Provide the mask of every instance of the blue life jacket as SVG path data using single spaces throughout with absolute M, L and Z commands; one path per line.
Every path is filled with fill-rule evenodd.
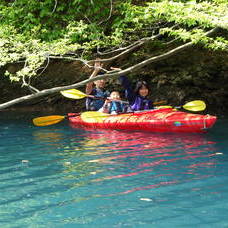
M 87 98 L 86 101 L 86 110 L 91 111 L 96 111 L 98 110 L 103 106 L 105 98 L 106 98 L 111 94 L 107 91 L 103 91 L 102 89 L 94 88 L 93 89 L 90 95 L 92 95 L 98 97 L 104 98 L 104 100 L 100 99 Z
M 124 104 L 120 102 L 112 101 L 109 109 L 109 113 L 120 113 L 124 112 Z

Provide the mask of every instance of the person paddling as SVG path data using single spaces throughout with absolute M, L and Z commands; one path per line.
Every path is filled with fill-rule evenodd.
M 146 110 L 153 109 L 153 103 L 148 97 L 149 92 L 149 88 L 146 82 L 144 81 L 140 81 L 136 83 L 135 89 L 133 89 L 131 84 L 127 77 L 125 76 L 121 76 L 120 75 L 119 80 L 121 84 L 124 88 L 125 90 L 125 94 L 126 98 L 129 102 L 130 106 L 132 110 L 133 111 Z
M 98 97 L 98 99 L 90 98 L 89 96 L 86 100 L 86 110 L 89 111 L 96 111 L 100 109 L 103 105 L 105 100 L 110 94 L 108 90 L 105 90 L 105 84 L 106 84 L 105 80 L 98 80 L 96 81 L 87 83 L 86 88 L 86 94 L 88 95 L 92 95 L 96 97 Z M 100 71 L 103 64 L 97 59 L 95 62 L 94 66 L 94 70 L 90 77 L 88 78 L 90 79 L 97 76 L 98 74 L 102 74 Z M 103 99 L 99 99 L 100 98 L 105 98 Z

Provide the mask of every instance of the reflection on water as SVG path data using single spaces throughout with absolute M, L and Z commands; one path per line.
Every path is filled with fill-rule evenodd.
M 56 130 L 52 130 L 52 131 L 44 129 L 42 129 L 38 131 L 34 131 L 33 134 L 34 139 L 40 142 L 48 142 L 53 143 L 58 142 L 62 140 L 63 140 L 63 135 L 64 137 L 63 133 L 59 132 Z
M 155 228 L 162 224 L 167 228 L 172 220 L 171 226 L 185 227 L 187 219 L 192 227 L 199 225 L 203 217 L 203 224 L 210 224 L 210 219 L 216 214 L 215 222 L 226 221 L 223 213 L 219 214 L 219 206 L 227 210 L 228 200 L 226 193 L 227 170 L 225 150 L 221 150 L 221 142 L 216 137 L 206 134 L 168 134 L 87 129 L 73 129 L 65 124 L 41 128 L 19 123 L 0 127 L 1 132 L 4 137 L 0 138 L 0 187 L 1 191 L 0 206 L 0 222 L 6 227 L 53 227 L 55 223 L 63 227 L 69 225 L 75 227 L 82 225 L 86 227 L 139 227 L 144 224 L 146 228 L 153 223 Z M 222 148 L 227 148 L 227 143 L 223 141 Z M 207 211 L 206 217 L 203 212 Z
M 103 184 L 108 181 L 111 183 L 121 181 L 125 182 L 125 186 L 121 186 L 121 191 L 113 187 L 112 192 L 109 196 L 117 194 L 124 194 L 163 186 L 176 184 L 198 180 L 210 177 L 214 175 L 213 169 L 216 164 L 216 159 L 212 158 L 218 156 L 216 149 L 216 143 L 208 139 L 206 135 L 202 134 L 164 134 L 137 132 L 133 132 L 101 130 L 95 130 L 91 129 L 86 132 L 80 144 L 80 148 L 84 150 L 83 156 L 86 156 L 86 161 L 74 163 L 64 172 L 80 171 L 84 171 L 83 175 L 92 176 L 88 181 Z M 135 179 L 140 185 L 136 187 L 132 187 L 131 180 L 134 184 Z M 142 178 L 139 183 L 138 178 Z

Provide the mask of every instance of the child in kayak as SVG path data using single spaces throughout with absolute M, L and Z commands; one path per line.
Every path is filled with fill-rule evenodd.
M 137 82 L 136 86 L 134 90 L 133 89 L 131 84 L 126 76 L 120 76 L 119 79 L 121 83 L 125 90 L 125 95 L 129 103 L 132 110 L 133 111 L 146 110 L 153 109 L 153 102 L 147 97 L 149 93 L 149 89 L 147 84 L 145 81 L 141 81 Z
M 96 81 L 87 83 L 86 88 L 86 94 L 95 96 L 99 98 L 106 98 L 110 95 L 109 91 L 105 90 L 105 80 L 98 80 Z M 86 100 L 86 110 L 89 111 L 96 111 L 102 108 L 105 99 L 95 99 L 88 97 Z M 94 66 L 94 70 L 90 77 L 88 78 L 92 78 L 98 75 L 100 72 L 102 65 L 100 61 L 98 60 L 96 60 Z
M 127 107 L 124 102 L 121 101 L 120 94 L 118 91 L 113 91 L 112 93 L 111 91 L 110 97 L 107 98 L 103 106 L 99 111 L 100 112 L 112 114 L 117 114 L 125 112 L 125 111 Z

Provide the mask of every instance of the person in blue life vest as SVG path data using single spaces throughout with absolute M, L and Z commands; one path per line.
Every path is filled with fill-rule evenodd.
M 103 106 L 99 111 L 100 112 L 112 114 L 117 114 L 122 113 L 126 111 L 127 105 L 121 101 L 120 94 L 118 91 L 112 91 L 110 95 L 111 96 L 107 98 Z
M 135 89 L 133 89 L 131 84 L 127 77 L 125 76 L 121 76 L 120 75 L 119 80 L 121 84 L 124 88 L 125 90 L 125 96 L 129 102 L 130 107 L 132 111 L 149 110 L 155 108 L 153 107 L 153 103 L 148 97 L 149 91 L 150 91 L 148 86 L 146 82 L 144 81 L 138 81 L 136 84 Z
M 98 98 L 97 100 L 89 97 L 86 100 L 86 110 L 89 111 L 98 111 L 103 105 L 106 98 L 110 95 L 109 91 L 105 90 L 105 84 L 106 84 L 105 80 L 98 80 L 96 81 L 87 83 L 86 88 L 86 94 L 88 95 L 92 95 Z M 95 62 L 94 66 L 94 70 L 89 79 L 95 77 L 99 74 L 103 74 L 100 71 L 103 65 L 99 60 L 98 58 Z M 101 98 L 105 98 L 103 99 Z

